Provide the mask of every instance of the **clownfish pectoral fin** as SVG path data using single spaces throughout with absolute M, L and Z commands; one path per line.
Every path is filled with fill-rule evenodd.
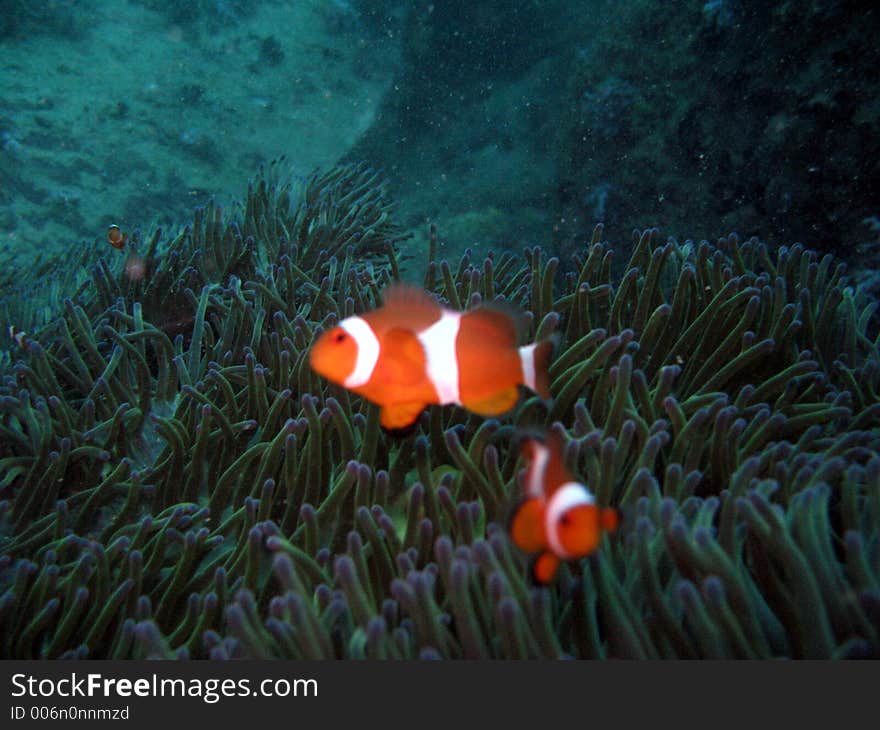
M 560 564 L 560 560 L 556 555 L 548 551 L 540 554 L 532 566 L 531 574 L 534 581 L 542 585 L 546 585 L 553 581 Z
M 535 497 L 524 501 L 514 510 L 510 524 L 511 539 L 518 548 L 527 553 L 534 553 L 546 549 L 546 537 L 544 532 L 543 507 L 540 500 Z
M 519 398 L 519 393 L 516 385 L 500 390 L 488 396 L 463 401 L 462 405 L 469 410 L 482 416 L 493 416 L 502 414 L 513 408 Z
M 382 368 L 388 380 L 398 385 L 409 385 L 420 382 L 424 379 L 426 364 L 426 358 L 423 346 L 413 331 L 396 328 L 385 333 L 382 339 L 382 347 L 381 356 L 383 360 Z
M 519 432 L 517 439 L 517 443 L 521 457 L 529 462 L 534 459 L 537 447 L 545 445 L 546 438 L 543 432 L 536 429 L 525 429 Z
M 426 406 L 426 403 L 394 403 L 382 407 L 380 415 L 380 423 L 383 428 L 390 430 L 394 430 L 406 428 L 416 421 L 419 415 Z

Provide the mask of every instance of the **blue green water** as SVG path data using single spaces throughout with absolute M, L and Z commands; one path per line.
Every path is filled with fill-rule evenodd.
M 295 175 L 344 160 L 363 160 L 386 173 L 417 250 L 425 245 L 427 222 L 436 222 L 451 252 L 539 243 L 567 253 L 583 241 L 597 221 L 616 237 L 650 225 L 679 238 L 712 238 L 733 231 L 785 246 L 796 242 L 846 258 L 865 270 L 877 265 L 877 48 L 877 13 L 867 3 L 721 2 L 434 2 L 132 2 L 28 3 L 5 0 L 0 30 L 3 58 L 0 74 L 0 243 L 5 253 L 27 262 L 49 251 L 66 251 L 102 234 L 108 220 L 146 229 L 154 222 L 184 224 L 194 204 L 238 198 L 260 164 L 285 154 Z
M 879 657 L 880 653 L 880 361 L 877 296 L 880 289 L 880 13 L 868 2 L 585 0 L 336 0 L 0 2 L 0 657 L 313 657 L 466 658 Z M 308 350 L 323 329 L 380 305 L 382 287 L 395 277 L 423 285 L 450 308 L 464 310 L 496 298 L 522 314 L 521 336 L 555 343 L 545 400 L 524 391 L 504 414 L 431 405 L 407 433 L 381 431 L 375 405 L 310 370 Z M 597 552 L 567 561 L 550 588 L 530 584 L 531 557 L 511 545 L 507 520 L 522 491 L 518 437 L 559 434 L 572 475 L 627 518 Z

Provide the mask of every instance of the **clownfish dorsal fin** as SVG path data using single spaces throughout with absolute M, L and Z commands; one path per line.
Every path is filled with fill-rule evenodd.
M 397 282 L 388 285 L 382 292 L 383 307 L 367 314 L 366 318 L 375 323 L 379 330 L 398 328 L 408 329 L 414 332 L 420 332 L 442 317 L 442 306 L 429 293 L 418 287 L 404 283 Z
M 551 430 L 546 439 L 545 444 L 549 451 L 549 456 L 544 474 L 544 485 L 546 493 L 549 497 L 562 485 L 570 482 L 577 481 L 567 469 L 564 462 L 565 444 L 562 436 L 556 430 Z
M 527 428 L 520 431 L 517 439 L 520 456 L 526 459 L 530 460 L 533 456 L 536 445 L 543 445 L 545 441 L 544 432 L 536 428 Z
M 465 313 L 468 320 L 471 324 L 478 324 L 479 340 L 488 345 L 497 346 L 505 349 L 516 347 L 521 340 L 525 329 L 525 317 L 511 306 L 498 302 L 489 302 L 481 305 Z
M 549 451 L 546 446 L 543 436 L 531 433 L 527 433 L 521 437 L 519 445 L 520 455 L 524 461 L 525 467 L 522 473 L 525 492 L 531 497 L 544 498 L 545 494 L 545 484 L 544 480 L 547 462 L 549 458 Z
M 463 401 L 462 405 L 469 410 L 482 416 L 493 416 L 502 414 L 513 408 L 519 397 L 519 392 L 516 385 L 500 390 L 490 395 L 479 398 Z
M 440 307 L 439 302 L 427 291 L 417 286 L 403 282 L 391 282 L 382 291 L 382 301 L 384 306 L 419 307 L 436 309 Z
M 425 403 L 411 403 L 396 403 L 383 406 L 380 413 L 380 423 L 383 428 L 390 430 L 404 429 L 414 423 L 417 418 L 426 405 Z

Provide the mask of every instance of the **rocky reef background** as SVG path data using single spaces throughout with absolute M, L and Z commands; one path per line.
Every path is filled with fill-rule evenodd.
M 761 237 L 773 245 L 797 242 L 850 259 L 864 270 L 877 267 L 876 192 L 880 183 L 880 117 L 876 42 L 880 16 L 870 2 L 760 2 L 753 0 L 665 3 L 647 1 L 514 3 L 416 2 L 401 19 L 403 70 L 378 119 L 354 150 L 387 169 L 404 210 L 418 209 L 447 232 L 453 248 L 491 242 L 552 240 L 558 252 L 583 243 L 598 220 L 619 237 L 648 219 L 678 237 L 713 237 L 730 230 Z
M 871 4 L 851 0 L 764 3 L 751 0 L 670 3 L 587 0 L 535 2 L 306 2 L 293 6 L 260 0 L 208 1 L 171 5 L 138 0 L 125 3 L 25 3 L 9 0 L 0 28 L 0 256 L 20 267 L 31 265 L 44 253 L 75 248 L 102 235 L 108 219 L 126 227 L 179 222 L 210 197 L 228 203 L 259 164 L 286 154 L 301 180 L 316 166 L 363 160 L 386 172 L 404 225 L 416 234 L 409 251 L 422 257 L 427 252 L 427 221 L 440 225 L 442 250 L 459 257 L 465 248 L 549 243 L 564 257 L 588 238 L 597 221 L 619 240 L 648 220 L 677 238 L 715 237 L 731 230 L 760 237 L 772 246 L 797 243 L 847 259 L 873 285 L 878 261 L 878 149 L 877 12 Z
M 105 241 L 107 225 L 114 222 L 125 230 L 185 222 L 193 207 L 213 199 L 225 206 L 240 196 L 241 184 L 264 162 L 287 154 L 292 173 L 303 180 L 316 166 L 332 166 L 373 122 L 375 110 L 391 82 L 397 52 L 394 43 L 378 43 L 359 26 L 354 10 L 345 3 L 281 3 L 253 0 L 168 3 L 143 0 L 29 3 L 7 0 L 0 15 L 0 259 L 4 264 L 0 280 L 15 278 L 15 272 L 38 267 L 45 256 L 61 252 L 74 255 L 99 238 Z

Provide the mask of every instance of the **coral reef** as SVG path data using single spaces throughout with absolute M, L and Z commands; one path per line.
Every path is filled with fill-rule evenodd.
M 805 3 L 788 0 L 689 0 L 672 4 L 646 0 L 558 0 L 513 5 L 493 0 L 476 4 L 447 0 L 427 3 L 398 2 L 399 14 L 384 27 L 401 40 L 403 64 L 376 120 L 349 154 L 391 171 L 392 189 L 412 223 L 429 218 L 447 232 L 455 224 L 468 240 L 500 248 L 512 241 L 538 241 L 568 255 L 587 238 L 596 219 L 604 222 L 610 237 L 620 240 L 639 221 L 658 220 L 674 235 L 709 236 L 711 231 L 732 230 L 759 235 L 772 247 L 798 240 L 860 268 L 861 219 L 877 214 L 875 193 L 880 177 L 880 115 L 878 78 L 880 15 L 864 3 L 845 0 Z M 486 230 L 479 218 L 464 219 L 471 210 L 502 210 L 508 221 L 504 229 Z
M 69 3 L 53 0 L 37 4 L 21 0 L 6 0 L 3 5 L 3 11 L 0 15 L 0 41 L 41 34 L 61 34 L 78 35 L 83 32 L 84 21 L 79 19 Z
M 177 4 L 170 4 L 153 0 L 136 0 L 143 6 L 163 16 L 166 22 L 171 25 L 177 25 L 191 29 L 199 23 L 204 23 L 208 30 L 215 31 L 224 25 L 235 25 L 252 13 L 259 2 L 252 0 L 196 0 L 192 2 Z
M 609 3 L 606 17 L 573 65 L 559 147 L 557 218 L 561 220 L 559 242 L 584 236 L 591 224 L 589 193 L 600 183 L 610 186 L 608 213 L 602 220 L 614 231 L 639 215 L 664 220 L 671 231 L 690 231 L 697 222 L 771 237 L 771 245 L 797 240 L 861 265 L 856 250 L 861 219 L 874 213 L 873 182 L 879 178 L 877 85 L 869 70 L 880 58 L 875 44 L 867 38 L 878 30 L 877 16 L 852 0 L 803 4 L 785 0 L 769 3 L 746 0 L 690 0 L 671 7 L 649 2 Z
M 529 313 L 529 338 L 558 334 L 561 348 L 551 368 L 553 402 L 530 397 L 503 419 L 482 419 L 457 408 L 431 408 L 407 437 L 382 432 L 375 407 L 318 378 L 308 367 L 307 350 L 315 334 L 339 318 L 375 306 L 385 283 L 399 277 L 401 232 L 378 176 L 361 166 L 315 175 L 299 193 L 267 173 L 251 184 L 244 207 L 225 216 L 213 205 L 196 212 L 192 225 L 168 240 L 158 231 L 139 246 L 147 274 L 131 282 L 121 261 L 97 260 L 86 286 L 60 302 L 61 317 L 35 329 L 25 348 L 11 355 L 0 391 L 0 649 L 2 657 L 465 658 L 879 657 L 880 653 L 880 356 L 868 324 L 875 306 L 847 284 L 843 266 L 795 245 L 772 256 L 762 242 L 729 236 L 715 243 L 662 241 L 655 229 L 633 235 L 631 259 L 617 276 L 601 226 L 568 266 L 536 249 L 450 262 L 438 258 L 434 231 L 424 285 L 458 309 L 502 297 Z M 529 585 L 525 560 L 511 545 L 502 526 L 517 495 L 518 457 L 510 438 L 523 426 L 556 428 L 566 444 L 566 462 L 595 490 L 599 504 L 622 506 L 625 522 L 592 557 L 564 568 L 549 590 Z
M 259 0 L 191 0 L 180 3 L 137 0 L 119 2 L 51 0 L 4 0 L 0 5 L 0 259 L 22 271 L 39 264 L 36 258 L 61 253 L 74 258 L 113 222 L 128 231 L 172 230 L 191 216 L 193 207 L 213 197 L 224 206 L 241 195 L 242 177 L 283 153 L 297 165 L 291 172 L 300 180 L 315 168 L 335 165 L 373 120 L 397 65 L 397 44 L 384 35 L 384 43 L 363 42 L 363 25 L 342 21 L 355 14 L 348 3 L 282 3 Z

